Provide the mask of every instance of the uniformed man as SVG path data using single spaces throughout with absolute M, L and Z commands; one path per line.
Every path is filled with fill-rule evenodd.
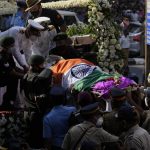
M 12 48 L 11 50 L 13 55 L 19 64 L 21 66 L 22 66 L 25 71 L 25 73 L 28 69 L 28 60 L 31 55 L 31 47 L 33 43 L 34 42 L 35 42 L 40 35 L 40 30 L 44 29 L 44 27 L 38 23 L 32 20 L 28 20 L 28 26 L 26 28 L 17 26 L 11 28 L 6 31 L 0 33 L 0 37 L 2 38 L 8 36 L 10 36 L 14 38 L 15 40 L 15 44 Z M 25 60 L 24 58 L 20 51 L 23 51 L 25 56 Z
M 40 37 L 33 43 L 32 48 L 32 55 L 40 55 L 44 57 L 45 58 L 49 56 L 49 51 L 56 46 L 55 41 L 54 43 L 53 39 L 57 34 L 57 32 L 55 28 L 51 29 L 50 30 L 49 25 L 50 19 L 47 17 L 37 17 L 39 18 L 35 18 L 34 21 L 40 24 L 44 27 L 44 31 L 43 29 L 41 33 L 40 31 Z
M 60 14 L 55 10 L 50 9 L 42 8 L 41 1 L 43 0 L 26 0 L 26 2 L 28 9 L 27 7 L 26 11 L 30 11 L 33 17 L 33 18 L 42 17 L 49 17 L 51 21 L 51 24 L 54 25 L 58 33 L 59 32 L 61 31 L 64 32 L 66 31 L 66 26 L 64 21 Z
M 107 132 L 101 128 L 99 128 L 96 126 L 98 121 L 99 121 L 99 117 L 102 115 L 99 108 L 99 103 L 94 103 L 92 104 L 84 106 L 86 107 L 81 108 L 81 110 L 80 112 L 85 121 L 82 123 L 78 125 L 76 125 L 69 130 L 65 137 L 62 147 L 64 150 L 68 150 L 75 149 L 79 148 L 83 142 L 88 142 L 92 141 L 93 142 L 97 145 L 99 145 L 99 149 L 97 150 L 101 150 L 101 144 L 105 142 L 116 142 L 118 141 L 118 137 L 112 135 Z
M 53 41 L 57 42 L 56 43 L 56 47 L 50 51 L 50 54 L 61 56 L 65 59 L 69 59 L 78 58 L 80 57 L 78 53 L 76 52 L 78 51 L 71 46 L 71 41 L 66 33 L 62 32 L 58 33 L 54 38 Z
M 127 103 L 126 95 L 125 91 L 121 90 L 123 89 L 117 88 L 116 87 L 111 89 L 112 103 L 112 109 L 113 107 L 112 111 L 103 115 L 103 128 L 110 133 L 114 135 L 119 136 L 121 134 L 120 125 L 117 120 L 115 116 L 118 111 L 119 108 L 126 103 Z
M 20 71 L 17 68 L 15 63 L 11 52 L 11 48 L 13 48 L 15 43 L 15 41 L 13 37 L 6 37 L 1 40 L 0 58 L 0 87 L 4 87 L 5 86 L 7 87 L 6 92 L 3 97 L 3 101 L 2 106 L 3 109 L 10 109 L 14 107 L 13 105 L 15 100 L 16 100 L 17 91 L 18 83 L 18 79 L 22 78 L 24 74 Z
M 25 119 L 28 124 L 27 124 L 29 131 L 29 136 L 27 139 L 27 140 L 32 148 L 40 148 L 43 146 L 42 135 L 42 122 L 43 116 L 45 113 L 49 105 L 48 98 L 48 93 L 50 89 L 51 81 L 51 73 L 50 69 L 45 69 L 44 66 L 44 61 L 45 61 L 44 57 L 43 57 L 39 55 L 32 55 L 29 60 L 30 67 L 28 72 L 24 76 L 22 84 L 25 97 L 25 107 L 27 111 L 25 113 Z
M 140 127 L 139 127 L 138 123 L 139 125 L 140 118 L 138 112 L 135 107 L 131 107 L 130 105 L 125 105 L 121 106 L 116 116 L 116 117 L 118 120 L 122 125 L 121 127 L 120 125 L 120 131 L 121 129 L 123 133 L 124 131 L 124 136 L 121 136 L 126 148 L 126 150 L 149 150 L 150 146 L 150 136 L 148 132 L 144 129 Z

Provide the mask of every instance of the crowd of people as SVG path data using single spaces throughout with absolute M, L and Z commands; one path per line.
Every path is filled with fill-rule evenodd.
M 2 103 L 0 107 L 0 112 L 5 113 L 4 111 L 21 111 L 24 113 L 21 119 L 25 120 L 22 123 L 26 128 L 22 129 L 17 126 L 18 130 L 20 129 L 22 133 L 22 140 L 16 140 L 20 137 L 7 133 L 7 139 L 0 141 L 2 144 L 0 148 L 6 147 L 10 150 L 28 150 L 32 149 L 65 150 L 149 150 L 150 146 L 150 92 L 148 89 L 145 94 L 136 82 L 131 79 L 126 78 L 117 73 L 114 75 L 104 72 L 95 64 L 82 58 L 77 50 L 71 46 L 71 41 L 65 32 L 67 28 L 63 19 L 55 10 L 41 8 L 41 0 L 26 0 L 26 6 L 24 10 L 32 17 L 25 22 L 16 17 L 19 15 L 14 16 L 13 22 L 14 26 L 0 33 L 0 88 L 6 87 L 6 91 L 3 96 Z M 15 102 L 19 93 L 23 104 L 22 108 L 18 107 Z M 0 121 L 0 127 L 5 128 L 5 120 L 3 115 Z M 126 37 L 126 30 L 123 31 Z M 127 65 L 126 59 L 124 64 Z M 15 122 L 8 118 L 13 123 Z

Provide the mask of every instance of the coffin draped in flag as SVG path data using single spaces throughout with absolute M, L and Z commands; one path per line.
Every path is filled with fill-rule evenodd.
M 66 60 L 61 60 L 56 64 L 52 67 L 51 68 L 51 69 L 53 73 L 54 84 L 60 85 L 67 89 L 68 88 L 69 88 L 73 85 L 78 81 L 79 81 L 84 78 L 93 73 L 93 71 L 98 70 L 100 70 L 100 68 L 96 66 L 91 62 L 88 61 L 84 59 L 68 59 Z

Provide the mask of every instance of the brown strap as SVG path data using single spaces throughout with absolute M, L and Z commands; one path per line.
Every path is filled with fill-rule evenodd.
M 73 148 L 73 150 L 76 150 L 76 146 L 77 147 L 79 143 L 82 139 L 87 131 L 94 126 L 92 125 L 90 126 L 86 129 L 84 131 L 79 138 L 75 144 Z

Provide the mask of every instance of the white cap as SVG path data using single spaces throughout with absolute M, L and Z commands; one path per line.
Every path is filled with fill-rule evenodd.
M 50 18 L 46 17 L 37 17 L 39 18 L 35 18 L 34 21 L 40 24 L 44 22 L 50 23 L 48 22 L 50 22 Z
M 29 19 L 28 22 L 28 24 L 32 26 L 34 28 L 39 30 L 43 30 L 45 28 L 37 22 L 36 22 L 33 20 Z

